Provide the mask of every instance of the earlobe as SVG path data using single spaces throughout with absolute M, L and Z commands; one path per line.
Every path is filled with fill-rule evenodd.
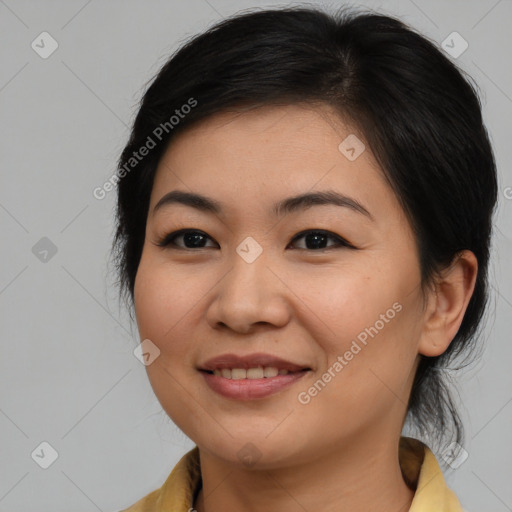
M 450 266 L 442 271 L 430 295 L 424 318 L 424 324 L 418 350 L 420 354 L 430 357 L 438 356 L 444 353 L 460 328 L 466 310 L 474 290 L 478 269 L 478 262 L 473 252 L 466 250 L 458 254 Z

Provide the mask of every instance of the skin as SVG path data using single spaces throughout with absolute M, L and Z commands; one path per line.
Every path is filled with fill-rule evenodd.
M 369 148 L 351 162 L 337 148 L 350 133 L 365 138 L 325 106 L 270 106 L 247 112 L 217 114 L 176 136 L 157 168 L 151 198 L 143 251 L 135 282 L 135 309 L 141 340 L 149 338 L 161 353 L 146 369 L 151 385 L 167 415 L 199 446 L 203 487 L 194 505 L 199 512 L 230 511 L 408 511 L 414 492 L 403 482 L 398 459 L 398 445 L 419 354 L 434 356 L 444 352 L 460 326 L 475 283 L 477 264 L 474 254 L 466 250 L 424 298 L 421 292 L 419 259 L 411 227 Z M 269 397 L 250 401 L 227 399 L 212 391 L 196 368 L 210 358 L 228 352 L 242 354 L 265 352 L 313 369 L 297 383 Z M 270 205 L 286 197 L 329 188 L 359 201 L 373 215 L 373 220 L 346 207 L 322 204 L 275 218 Z M 348 350 L 358 334 L 374 324 L 397 302 L 403 307 L 306 406 L 298 402 L 298 394 L 309 389 Z M 159 199 L 171 190 L 197 192 L 223 203 L 223 212 L 217 215 L 174 203 L 152 212 Z M 158 247 L 158 240 L 182 227 L 205 232 L 204 248 L 186 248 L 182 236 L 174 241 L 183 248 Z M 319 250 L 308 237 L 294 238 L 305 229 L 323 229 L 348 241 L 357 248 L 336 247 L 336 239 L 327 238 Z M 262 246 L 262 254 L 249 265 L 235 250 L 248 235 Z M 249 468 L 237 454 L 248 442 L 255 446 L 260 458 Z

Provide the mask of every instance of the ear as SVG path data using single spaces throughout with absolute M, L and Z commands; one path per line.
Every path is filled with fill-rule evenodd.
M 418 350 L 420 354 L 430 357 L 438 356 L 444 353 L 460 328 L 467 307 L 474 290 L 478 268 L 478 262 L 473 252 L 466 250 L 458 254 L 450 266 L 442 271 L 433 288 L 429 293 L 428 302 L 424 316 L 424 324 Z

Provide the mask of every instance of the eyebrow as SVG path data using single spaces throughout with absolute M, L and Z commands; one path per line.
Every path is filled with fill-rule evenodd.
M 362 214 L 372 220 L 374 219 L 370 212 L 361 203 L 354 199 L 332 190 L 312 192 L 287 198 L 277 202 L 272 207 L 271 212 L 276 216 L 303 210 L 316 205 L 333 205 L 347 208 L 355 212 Z M 207 213 L 219 214 L 223 212 L 222 204 L 218 201 L 200 194 L 177 190 L 173 190 L 164 195 L 155 206 L 153 210 L 153 214 L 163 207 L 173 204 L 179 204 L 191 207 Z

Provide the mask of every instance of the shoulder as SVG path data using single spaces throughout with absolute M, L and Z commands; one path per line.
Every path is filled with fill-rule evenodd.
M 411 489 L 416 490 L 409 512 L 419 512 L 433 510 L 447 512 L 464 512 L 456 495 L 447 485 L 440 467 L 434 454 L 427 445 L 416 439 L 406 437 L 402 437 L 400 441 L 399 460 L 404 480 Z
M 182 457 L 173 469 L 162 486 L 142 498 L 128 508 L 118 511 L 121 512 L 189 512 L 192 508 L 195 497 L 202 483 L 201 479 L 198 447 L 196 446 Z

